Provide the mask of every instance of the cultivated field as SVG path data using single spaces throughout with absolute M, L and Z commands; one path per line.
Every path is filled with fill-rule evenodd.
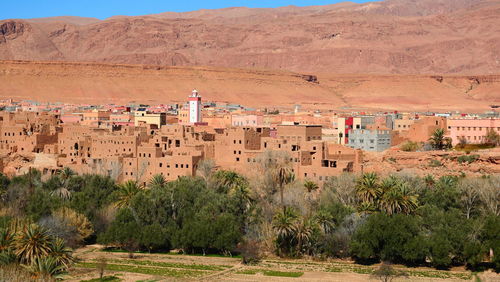
M 79 261 L 66 278 L 69 281 L 98 281 L 99 274 L 97 268 L 99 258 L 105 258 L 107 263 L 104 281 L 152 281 L 195 280 L 209 281 L 214 280 L 237 281 L 362 281 L 374 280 L 370 275 L 378 265 L 368 266 L 358 265 L 348 261 L 337 261 L 319 262 L 308 260 L 285 260 L 277 258 L 263 260 L 257 265 L 248 266 L 241 264 L 241 258 L 236 258 L 213 256 L 198 256 L 171 254 L 159 254 L 137 253 L 132 260 L 126 252 L 107 252 L 99 245 L 92 245 L 78 250 L 75 254 Z M 395 279 L 395 281 L 480 281 L 500 281 L 500 275 L 488 272 L 488 273 L 475 274 L 463 269 L 454 269 L 450 271 L 441 271 L 424 268 L 407 268 L 398 266 L 397 268 L 403 270 L 409 275 L 405 278 Z

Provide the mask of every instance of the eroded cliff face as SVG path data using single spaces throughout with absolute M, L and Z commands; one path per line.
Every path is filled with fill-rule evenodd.
M 483 111 L 488 110 L 490 105 L 500 104 L 500 75 L 472 76 L 443 76 L 439 77 L 426 75 L 346 75 L 299 73 L 280 71 L 206 67 L 177 67 L 153 65 L 126 65 L 94 63 L 0 61 L 0 98 L 33 99 L 41 101 L 54 101 L 85 103 L 128 103 L 132 101 L 150 103 L 184 102 L 187 96 L 193 88 L 200 89 L 205 100 L 222 101 L 258 107 L 284 106 L 289 107 L 298 103 L 307 109 L 338 110 L 352 111 L 361 110 L 414 110 L 418 111 L 439 110 Z
M 5 43 L 7 43 L 7 40 L 14 40 L 24 33 L 25 29 L 29 32 L 30 30 L 29 25 L 26 24 L 22 22 L 14 21 L 7 21 L 0 24 L 0 44 Z
M 114 17 L 103 21 L 73 18 L 61 18 L 29 20 L 7 20 L 0 23 L 2 29 L 0 51 L 0 59 L 85 61 L 130 64 L 149 64 L 175 66 L 193 66 L 197 65 L 287 70 L 310 73 L 437 74 L 500 74 L 500 0 L 389 0 L 363 4 L 345 3 L 337 5 L 306 7 L 286 7 L 275 9 L 232 8 L 217 10 L 204 10 L 187 13 L 167 13 L 137 17 Z

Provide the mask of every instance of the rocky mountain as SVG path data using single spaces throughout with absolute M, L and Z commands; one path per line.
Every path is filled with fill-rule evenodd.
M 240 7 L 215 10 L 203 10 L 185 13 L 165 13 L 136 17 L 118 16 L 103 20 L 89 18 L 63 17 L 25 20 L 9 19 L 0 21 L 0 60 L 84 61 L 89 62 L 132 64 L 150 64 L 168 66 L 209 66 L 285 70 L 315 74 L 324 73 L 405 74 L 460 74 L 471 75 L 500 73 L 500 0 L 388 0 L 359 4 L 349 2 L 325 6 L 297 7 L 292 6 L 273 9 L 253 9 Z

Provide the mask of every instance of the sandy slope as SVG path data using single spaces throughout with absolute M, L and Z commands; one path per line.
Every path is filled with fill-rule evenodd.
M 183 102 L 192 89 L 197 88 L 206 100 L 224 101 L 252 106 L 288 106 L 298 103 L 310 108 L 355 110 L 360 109 L 437 110 L 470 110 L 483 111 L 488 110 L 490 104 L 500 104 L 500 75 L 480 76 L 374 75 L 345 75 L 323 74 L 317 75 L 317 82 L 308 81 L 309 76 L 292 72 L 204 67 L 166 67 L 142 65 L 120 65 L 93 63 L 34 62 L 0 61 L 0 97 L 56 102 L 97 103 L 127 103 L 132 101 L 150 103 Z

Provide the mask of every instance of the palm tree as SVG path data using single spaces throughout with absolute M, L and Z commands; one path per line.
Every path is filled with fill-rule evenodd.
M 43 228 L 35 224 L 31 224 L 26 226 L 18 232 L 14 241 L 14 247 L 15 253 L 23 263 L 31 264 L 33 262 L 38 259 L 43 258 L 49 255 L 51 251 L 51 241 L 47 231 Z
M 117 207 L 121 207 L 120 208 L 129 206 L 133 197 L 142 190 L 142 188 L 136 181 L 130 180 L 118 186 L 118 188 L 119 188 L 117 192 L 118 196 L 118 199 L 116 203 Z
M 297 232 L 297 226 L 298 216 L 295 210 L 289 207 L 284 207 L 284 209 L 277 212 L 274 217 L 272 223 L 272 227 L 276 234 L 276 239 L 277 249 L 278 255 L 284 255 L 289 254 L 292 250 L 296 232 Z
M 273 219 L 272 227 L 276 232 L 277 238 L 282 241 L 286 241 L 290 240 L 294 236 L 297 229 L 296 222 L 298 220 L 298 216 L 296 212 L 293 208 L 289 207 L 285 207 L 283 210 L 276 213 Z
M 362 202 L 358 205 L 357 209 L 359 213 L 364 214 L 369 214 L 373 213 L 377 211 L 377 207 L 374 203 L 366 202 Z
M 323 233 L 326 234 L 330 233 L 334 228 L 335 227 L 334 220 L 333 216 L 328 212 L 324 210 L 321 209 L 315 214 L 314 219 L 316 221 L 320 228 Z
M 237 173 L 233 171 L 220 170 L 215 173 L 214 177 L 216 182 L 221 186 L 222 186 L 226 193 L 231 192 L 235 190 L 239 187 L 247 184 L 247 180 L 244 177 Z
M 69 200 L 71 197 L 71 192 L 68 187 L 70 179 L 75 175 L 75 172 L 69 168 L 65 167 L 59 172 L 58 176 L 60 180 L 60 184 L 58 188 L 54 190 L 50 193 L 52 196 L 56 196 L 64 200 Z
M 418 204 L 417 197 L 411 193 L 411 189 L 409 188 L 407 183 L 402 181 L 397 181 L 390 187 L 384 192 L 379 202 L 380 209 L 384 211 L 390 215 L 397 213 L 401 213 L 410 214 L 417 208 Z
M 310 193 L 318 189 L 319 189 L 319 188 L 318 184 L 310 180 L 305 180 L 304 182 L 304 186 L 306 189 L 308 193 Z
M 406 214 L 411 214 L 417 209 L 419 204 L 418 201 L 418 196 L 414 194 L 408 185 L 408 184 L 404 183 L 399 187 L 402 198 L 403 199 L 402 212 Z
M 154 189 L 160 189 L 165 187 L 167 183 L 167 182 L 163 174 L 156 174 L 150 179 L 149 184 L 149 188 Z
M 393 187 L 391 189 L 387 191 L 383 194 L 379 204 L 380 205 L 380 209 L 384 211 L 388 214 L 391 215 L 395 213 L 400 212 L 402 209 L 403 201 L 402 197 L 397 188 Z
M 68 167 L 64 167 L 59 173 L 59 176 L 63 182 L 64 185 L 67 185 L 69 181 L 72 177 L 76 175 L 76 174 L 73 170 Z
M 295 239 L 297 242 L 297 254 L 300 255 L 303 253 L 303 246 L 310 242 L 311 239 L 314 231 L 314 223 L 311 219 L 302 218 L 296 225 L 295 236 L 294 234 Z
M 285 209 L 284 200 L 284 191 L 285 185 L 291 183 L 295 180 L 295 176 L 290 166 L 286 165 L 288 166 L 278 166 L 275 172 L 274 178 L 279 187 L 281 204 L 283 208 L 284 209 Z
M 309 180 L 305 180 L 304 183 L 304 187 L 306 188 L 307 194 L 307 200 L 309 204 L 309 215 L 312 211 L 313 205 L 312 192 L 313 192 L 320 188 L 319 187 L 314 181 Z
M 55 196 L 60 198 L 64 200 L 69 200 L 71 197 L 71 191 L 65 186 L 60 186 L 60 187 L 50 192 L 50 193 L 51 196 Z
M 238 200 L 239 206 L 241 209 L 243 213 L 249 210 L 251 206 L 254 201 L 254 199 L 252 196 L 251 191 L 248 184 L 244 184 L 236 187 L 232 190 L 230 191 L 230 195 Z
M 365 173 L 358 182 L 358 184 L 356 187 L 356 191 L 359 199 L 363 202 L 370 204 L 374 204 L 377 200 L 382 192 L 379 186 L 378 179 L 378 174 L 371 172 L 373 173 Z
M 446 149 L 451 147 L 451 143 L 449 139 L 450 138 L 445 137 L 445 130 L 441 128 L 437 128 L 433 133 L 429 141 L 433 148 L 437 150 L 441 150 Z
M 28 269 L 35 275 L 35 278 L 41 278 L 42 281 L 49 277 L 54 277 L 62 273 L 66 270 L 65 266 L 58 264 L 57 259 L 51 256 L 46 256 L 48 257 L 44 257 L 38 258 L 32 262 Z
M 62 265 L 66 268 L 70 268 L 68 267 L 74 262 L 74 258 L 73 258 L 71 249 L 65 246 L 65 243 L 63 239 L 59 238 L 57 238 L 52 242 L 51 247 L 51 251 L 50 256 L 54 258 L 56 261 L 58 265 Z

